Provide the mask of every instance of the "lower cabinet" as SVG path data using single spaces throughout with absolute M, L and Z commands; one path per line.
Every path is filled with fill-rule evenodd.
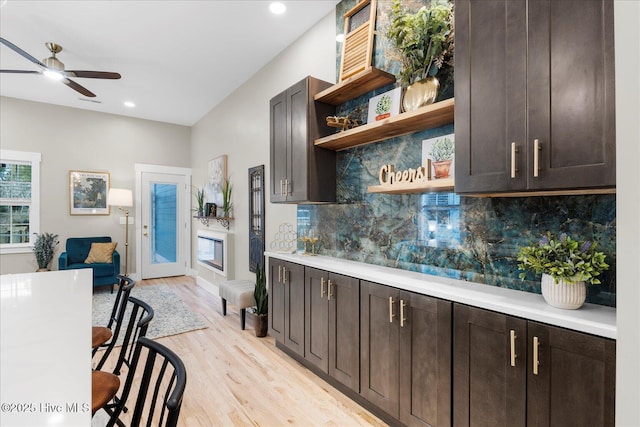
M 359 391 L 359 280 L 354 278 L 307 267 L 305 267 L 305 359 L 344 385 L 357 392 Z
M 615 411 L 615 341 L 538 323 L 486 310 L 454 304 L 453 396 L 453 426 L 583 426 L 613 426 Z
M 275 339 L 300 356 L 304 356 L 304 306 L 305 302 L 304 293 L 304 266 L 271 258 L 269 265 L 269 301 L 270 305 L 269 316 L 269 332 Z
M 451 303 L 441 300 L 361 280 L 361 395 L 370 402 L 406 425 L 413 426 L 442 426 L 451 424 Z

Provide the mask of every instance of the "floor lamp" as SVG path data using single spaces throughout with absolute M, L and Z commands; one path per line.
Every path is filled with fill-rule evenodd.
M 125 189 L 111 188 L 108 194 L 108 205 L 113 206 L 117 206 L 119 210 L 123 211 L 125 214 L 125 270 L 124 275 L 128 277 L 128 241 L 129 235 L 128 231 L 129 219 L 129 210 L 125 208 L 133 206 L 132 190 Z

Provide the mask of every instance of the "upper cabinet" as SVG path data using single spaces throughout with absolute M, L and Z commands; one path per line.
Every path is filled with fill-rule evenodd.
M 325 118 L 335 114 L 335 107 L 314 100 L 314 95 L 332 85 L 312 77 L 307 77 L 273 98 L 270 102 L 270 197 L 271 203 L 335 202 L 335 152 L 314 146 L 314 140 L 334 132 L 333 128 L 327 126 Z
M 601 189 L 615 186 L 615 134 L 613 0 L 571 1 L 532 0 L 527 2 L 457 0 L 455 16 L 455 130 L 456 152 L 455 191 L 461 193 L 481 193 L 581 189 Z

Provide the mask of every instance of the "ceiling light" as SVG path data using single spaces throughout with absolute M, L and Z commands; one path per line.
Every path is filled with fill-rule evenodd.
M 269 10 L 274 14 L 278 15 L 282 14 L 286 11 L 286 7 L 283 3 L 279 2 L 274 2 L 269 5 Z
M 53 80 L 60 81 L 64 79 L 64 77 L 62 73 L 52 70 L 44 70 L 43 73 L 45 76 Z
M 339 44 L 340 43 L 344 42 L 345 37 L 344 34 L 339 34 L 336 36 L 336 40 Z
M 129 108 L 133 108 L 135 107 L 135 103 L 131 101 L 126 101 L 124 102 L 124 106 L 125 106 Z

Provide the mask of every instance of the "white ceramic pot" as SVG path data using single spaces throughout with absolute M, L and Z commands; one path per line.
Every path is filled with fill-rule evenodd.
M 542 275 L 541 283 L 542 295 L 547 303 L 554 307 L 564 309 L 578 309 L 584 304 L 586 297 L 586 286 L 584 281 L 577 282 L 570 284 L 560 280 L 557 284 L 551 275 L 546 274 Z

